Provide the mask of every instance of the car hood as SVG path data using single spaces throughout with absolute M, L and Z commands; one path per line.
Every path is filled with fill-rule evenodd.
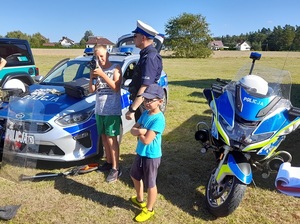
M 80 99 L 75 98 L 70 96 L 66 94 L 63 86 L 54 86 L 46 85 L 34 84 L 29 87 L 29 94 L 15 100 L 11 98 L 10 105 L 10 115 L 13 114 L 14 116 L 18 114 L 22 114 L 22 119 L 45 120 L 49 120 L 54 117 L 61 116 L 72 113 L 84 110 L 93 109 L 95 97 L 91 95 L 87 97 Z M 4 104 L 0 112 L 0 117 L 6 117 L 8 110 L 8 104 Z

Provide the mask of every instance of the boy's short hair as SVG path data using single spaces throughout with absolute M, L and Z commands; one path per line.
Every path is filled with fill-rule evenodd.
M 158 98 L 159 99 L 163 99 L 164 95 L 164 91 L 162 87 L 157 84 L 152 84 L 148 86 L 144 92 L 144 93 L 140 94 L 145 98 L 150 99 Z
M 106 51 L 107 51 L 107 46 L 105 45 L 100 44 L 96 44 L 94 47 L 94 52 L 96 52 L 98 50 L 102 49 Z

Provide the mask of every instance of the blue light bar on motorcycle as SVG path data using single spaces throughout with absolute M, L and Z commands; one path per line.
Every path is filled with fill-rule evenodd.
M 254 60 L 252 60 L 252 65 L 250 69 L 249 75 L 251 75 L 253 70 L 254 66 L 256 60 L 260 60 L 261 56 L 261 54 L 257 52 L 252 52 L 251 51 L 250 58 Z
M 251 52 L 250 57 L 251 59 L 256 60 L 260 60 L 261 56 L 261 54 L 257 52 Z

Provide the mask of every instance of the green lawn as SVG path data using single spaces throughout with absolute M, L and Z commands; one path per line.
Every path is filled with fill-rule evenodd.
M 164 70 L 168 73 L 170 94 L 167 110 L 165 114 L 167 125 L 163 137 L 163 156 L 157 182 L 159 194 L 155 208 L 156 215 L 146 223 L 189 223 L 297 223 L 300 217 L 300 199 L 291 197 L 278 193 L 274 187 L 275 174 L 268 179 L 262 179 L 258 173 L 254 175 L 255 184 L 249 186 L 242 202 L 236 211 L 230 216 L 216 219 L 207 212 L 204 203 L 205 186 L 208 176 L 214 165 L 212 153 L 200 154 L 200 144 L 193 139 L 197 121 L 209 121 L 210 115 L 206 102 L 202 95 L 203 88 L 209 87 L 216 78 L 230 79 L 244 63 L 252 63 L 246 54 L 237 57 L 227 56 L 204 59 L 176 59 L 164 58 Z M 0 184 L 2 191 L 0 198 L 0 206 L 11 204 L 22 204 L 16 216 L 10 223 L 18 224 L 77 223 L 133 223 L 133 217 L 140 211 L 127 200 L 134 194 L 132 181 L 129 176 L 129 170 L 134 158 L 136 139 L 128 133 L 124 136 L 121 146 L 121 164 L 123 168 L 123 174 L 118 182 L 111 184 L 105 183 L 105 174 L 94 172 L 78 176 L 58 177 L 42 181 L 28 182 L 13 182 L 0 178 Z M 290 71 L 293 79 L 293 103 L 300 105 L 300 100 L 298 96 L 300 79 L 299 72 L 300 58 L 300 54 L 291 58 L 274 56 L 263 57 L 259 63 L 264 63 Z M 281 149 L 291 152 L 294 157 L 293 164 L 300 166 L 299 130 L 288 136 L 281 146 Z M 36 55 L 36 63 L 40 70 L 41 74 L 45 74 L 57 62 L 66 56 L 49 56 L 45 55 Z M 45 170 L 36 170 L 37 173 Z M 9 223 L 4 221 L 0 223 Z

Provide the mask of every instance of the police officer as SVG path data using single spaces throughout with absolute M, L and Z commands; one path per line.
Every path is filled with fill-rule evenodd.
M 141 95 L 150 84 L 157 83 L 160 77 L 162 69 L 162 59 L 161 57 L 153 45 L 153 39 L 158 33 L 155 29 L 139 20 L 137 20 L 137 28 L 131 33 L 134 33 L 134 40 L 135 46 L 141 49 L 140 54 L 140 59 L 135 67 L 134 72 L 131 83 L 129 87 L 130 96 L 133 103 L 130 105 L 129 110 L 126 114 L 126 119 L 131 120 L 135 117 L 135 121 L 137 121 L 141 114 L 142 110 L 142 105 L 143 99 Z

